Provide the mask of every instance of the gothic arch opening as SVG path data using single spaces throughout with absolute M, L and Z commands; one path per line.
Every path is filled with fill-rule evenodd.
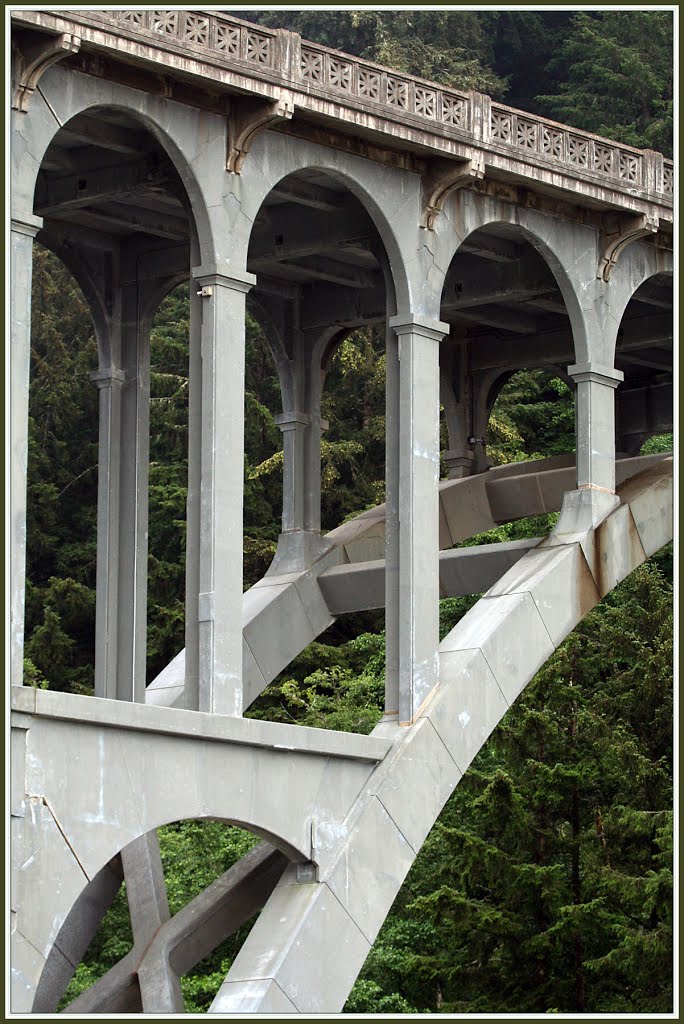
M 97 503 L 97 544 L 93 544 L 91 567 L 98 563 L 92 603 L 95 617 L 95 694 L 142 702 L 148 673 L 154 675 L 158 657 L 167 655 L 167 641 L 183 618 L 182 593 L 175 621 L 165 624 L 150 646 L 147 637 L 148 557 L 151 548 L 153 569 L 170 560 L 160 553 L 174 529 L 176 546 L 184 521 L 182 468 L 174 474 L 156 472 L 160 462 L 186 466 L 187 395 L 182 397 L 173 417 L 163 423 L 164 441 L 160 442 L 157 405 L 174 405 L 173 389 L 159 383 L 162 376 L 188 379 L 187 369 L 173 366 L 174 359 L 186 359 L 190 330 L 176 338 L 183 315 L 168 310 L 174 288 L 189 278 L 191 251 L 199 246 L 194 214 L 199 211 L 197 194 L 189 195 L 183 182 L 193 176 L 168 154 L 173 144 L 136 113 L 117 107 L 96 107 L 74 116 L 56 132 L 45 152 L 37 178 L 33 211 L 44 223 L 36 239 L 58 252 L 82 285 L 96 330 L 98 363 L 93 367 L 90 402 L 99 407 L 99 438 L 96 427 Z M 153 344 L 156 348 L 155 382 L 150 403 L 150 339 L 153 327 L 158 329 Z M 149 483 L 154 491 L 152 543 L 148 545 Z M 162 319 L 172 320 L 172 327 L 160 335 L 158 309 L 163 302 Z M 162 579 L 162 588 L 168 595 L 178 581 Z M 150 409 L 154 436 L 150 453 Z M 187 284 L 181 305 L 187 309 Z M 176 349 L 168 367 L 169 347 Z M 78 450 L 78 435 L 70 439 Z
M 440 371 L 443 403 L 448 430 L 448 450 L 442 456 L 450 477 L 460 477 L 484 471 L 491 462 L 487 453 L 487 425 L 497 393 L 505 377 L 521 367 L 535 368 L 566 367 L 574 362 L 573 334 L 566 306 L 557 281 L 548 263 L 519 228 L 503 223 L 491 223 L 469 234 L 455 254 L 447 273 L 442 295 L 441 318 L 452 326 L 440 349 Z
M 356 514 L 381 503 L 385 496 L 386 437 L 385 433 L 387 317 L 394 313 L 392 279 L 382 237 L 368 209 L 343 177 L 316 167 L 294 172 L 278 182 L 265 199 L 256 218 L 248 249 L 247 269 L 258 278 L 248 300 L 265 331 L 278 371 L 282 408 L 274 418 L 282 433 L 282 450 L 267 468 L 278 469 L 276 462 L 282 460 L 283 508 L 276 555 L 265 582 L 277 583 L 279 574 L 300 571 L 315 563 L 331 546 L 325 534 Z M 326 613 L 327 632 L 320 634 L 315 656 L 306 644 L 289 674 L 301 685 L 316 668 L 324 694 L 320 707 L 334 705 L 334 649 L 371 629 L 382 629 L 382 605 L 359 599 L 357 612 L 348 611 L 342 621 Z M 273 693 L 284 682 L 280 676 L 249 714 L 283 714 L 282 700 Z M 364 505 L 350 504 L 352 488 L 357 496 L 361 483 Z M 384 558 L 384 538 L 375 538 L 376 558 Z M 364 717 L 358 728 L 365 731 L 375 723 Z M 377 716 L 381 715 L 381 672 Z

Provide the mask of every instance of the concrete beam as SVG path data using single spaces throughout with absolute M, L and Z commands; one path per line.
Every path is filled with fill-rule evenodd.
M 88 206 L 94 203 L 124 199 L 168 189 L 175 181 L 171 166 L 160 165 L 158 160 L 145 159 L 134 163 L 127 163 L 79 175 L 72 175 L 44 180 L 39 188 L 35 208 L 37 212 L 44 216 Z
M 574 360 L 574 343 L 570 329 L 561 329 L 538 334 L 534 337 L 518 340 L 495 337 L 478 339 L 477 347 L 472 351 L 472 370 L 521 367 L 568 362 Z M 623 353 L 672 341 L 672 319 L 667 315 L 636 318 L 624 321 L 618 340 L 616 359 Z
M 132 232 L 149 234 L 157 237 L 178 240 L 187 240 L 189 236 L 189 222 L 179 209 L 177 215 L 160 214 L 136 205 L 127 205 L 123 203 L 110 203 L 105 207 L 83 207 L 75 211 L 79 217 L 87 217 L 88 221 L 126 230 Z
M 482 593 L 495 583 L 514 563 L 539 542 L 539 538 L 495 544 L 481 545 L 439 552 L 440 597 L 452 597 Z M 329 568 L 318 579 L 330 613 L 336 615 L 385 607 L 385 560 L 376 560 Z
M 90 145 L 126 155 L 142 155 L 149 151 L 149 136 L 130 127 L 122 127 L 103 121 L 81 117 L 59 129 L 62 136 L 86 145 Z

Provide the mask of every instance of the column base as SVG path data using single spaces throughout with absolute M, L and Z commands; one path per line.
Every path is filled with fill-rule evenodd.
M 323 538 L 320 532 L 315 531 L 295 530 L 280 534 L 274 559 L 266 572 L 266 576 L 281 575 L 288 573 L 304 571 L 316 562 L 320 557 L 331 549 L 332 545 Z
M 583 534 L 596 528 L 620 502 L 619 497 L 613 492 L 592 487 L 585 487 L 564 493 L 560 516 L 551 536 L 561 538 L 565 543 L 570 535 Z

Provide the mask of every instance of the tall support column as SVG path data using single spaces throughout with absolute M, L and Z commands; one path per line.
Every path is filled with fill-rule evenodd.
M 200 496 L 198 628 L 199 710 L 214 713 L 241 716 L 243 708 L 242 677 L 242 601 L 245 317 L 245 295 L 257 279 L 247 274 L 239 278 L 225 276 L 212 267 L 198 267 L 192 272 L 202 294 L 201 359 L 201 485 Z
M 20 218 L 11 218 L 10 290 L 11 303 L 9 404 L 10 408 L 10 568 L 11 586 L 10 609 L 10 672 L 12 685 L 22 685 L 23 676 L 24 620 L 25 599 L 27 508 L 26 494 L 27 480 L 29 388 L 30 365 L 32 257 L 33 239 L 42 226 L 42 219 L 27 213 Z
M 328 422 L 321 419 L 321 401 L 324 377 L 324 373 L 321 363 L 320 344 L 315 344 L 309 361 L 305 367 L 304 382 L 304 390 L 307 414 L 309 421 L 303 440 L 304 476 L 304 530 L 316 535 L 320 535 L 321 529 L 321 440 L 323 431 L 328 428 Z
M 386 329 L 385 471 L 386 506 L 385 527 L 385 720 L 395 722 L 399 720 L 399 648 L 400 626 L 399 590 L 399 474 L 400 470 L 399 441 L 400 420 L 399 407 L 399 355 L 397 334 L 387 322 Z
M 469 372 L 467 343 L 463 334 L 455 339 L 453 326 L 449 343 L 440 354 L 441 401 L 445 411 L 449 448 L 440 455 L 448 468 L 448 479 L 456 479 L 471 475 L 475 462 L 472 437 L 472 373 Z
M 399 613 L 399 724 L 410 724 L 421 705 L 438 681 L 439 557 L 438 481 L 439 473 L 439 343 L 449 330 L 449 324 L 414 314 L 391 317 L 390 324 L 398 336 L 399 380 L 399 582 L 398 591 Z
M 188 439 L 188 486 L 186 512 L 185 637 L 185 708 L 193 710 L 199 710 L 199 603 L 200 581 L 199 559 L 200 543 L 200 508 L 202 433 L 202 363 L 201 352 L 202 330 L 202 298 L 197 289 L 190 286 Z
M 99 424 L 95 687 L 96 696 L 144 703 L 146 678 L 149 422 L 149 318 L 143 314 L 141 290 L 138 282 L 134 281 L 117 287 L 116 314 L 110 322 L 110 363 L 90 376 L 99 391 Z
M 576 446 L 577 490 L 589 492 L 590 505 L 598 511 L 610 509 L 616 502 L 615 491 L 615 389 L 624 377 L 623 373 L 609 366 L 592 363 L 568 366 L 568 372 L 576 384 Z
M 117 698 L 123 700 L 144 702 L 146 685 L 149 469 L 150 350 L 149 346 L 150 320 L 143 310 L 141 290 L 137 283 L 123 287 L 121 299 L 122 329 L 122 366 L 127 379 L 121 395 L 121 412 L 120 511 L 118 656 Z
M 121 396 L 125 375 L 121 369 L 112 366 L 98 370 L 90 376 L 99 391 L 99 429 L 98 468 L 96 618 L 95 629 L 95 677 L 94 690 L 97 697 L 117 699 L 117 662 L 118 638 L 120 525 L 119 518 L 121 503 L 120 487 L 121 431 Z

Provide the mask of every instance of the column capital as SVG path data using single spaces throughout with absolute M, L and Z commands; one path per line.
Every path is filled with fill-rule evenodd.
M 440 342 L 450 331 L 450 324 L 420 314 L 410 313 L 406 314 L 399 314 L 390 318 L 389 325 L 395 332 L 399 336 L 407 334 L 415 334 Z
M 311 417 L 304 412 L 294 411 L 288 411 L 275 415 L 275 421 L 282 431 L 302 429 L 306 428 L 311 423 Z
M 23 213 L 22 215 L 12 216 L 11 221 L 11 230 L 28 236 L 34 238 L 43 226 L 43 218 L 30 213 Z
M 566 368 L 568 373 L 576 383 L 584 382 L 588 381 L 601 384 L 609 387 L 616 388 L 620 382 L 624 381 L 624 373 L 610 366 L 591 362 L 588 363 L 574 364 Z
M 256 284 L 257 279 L 255 275 L 247 272 L 232 268 L 224 263 L 219 264 L 205 264 L 192 268 L 191 273 L 192 278 L 203 286 L 214 285 L 245 293 Z
M 126 378 L 124 371 L 114 367 L 108 367 L 90 373 L 90 379 L 98 389 L 109 387 L 122 388 Z

